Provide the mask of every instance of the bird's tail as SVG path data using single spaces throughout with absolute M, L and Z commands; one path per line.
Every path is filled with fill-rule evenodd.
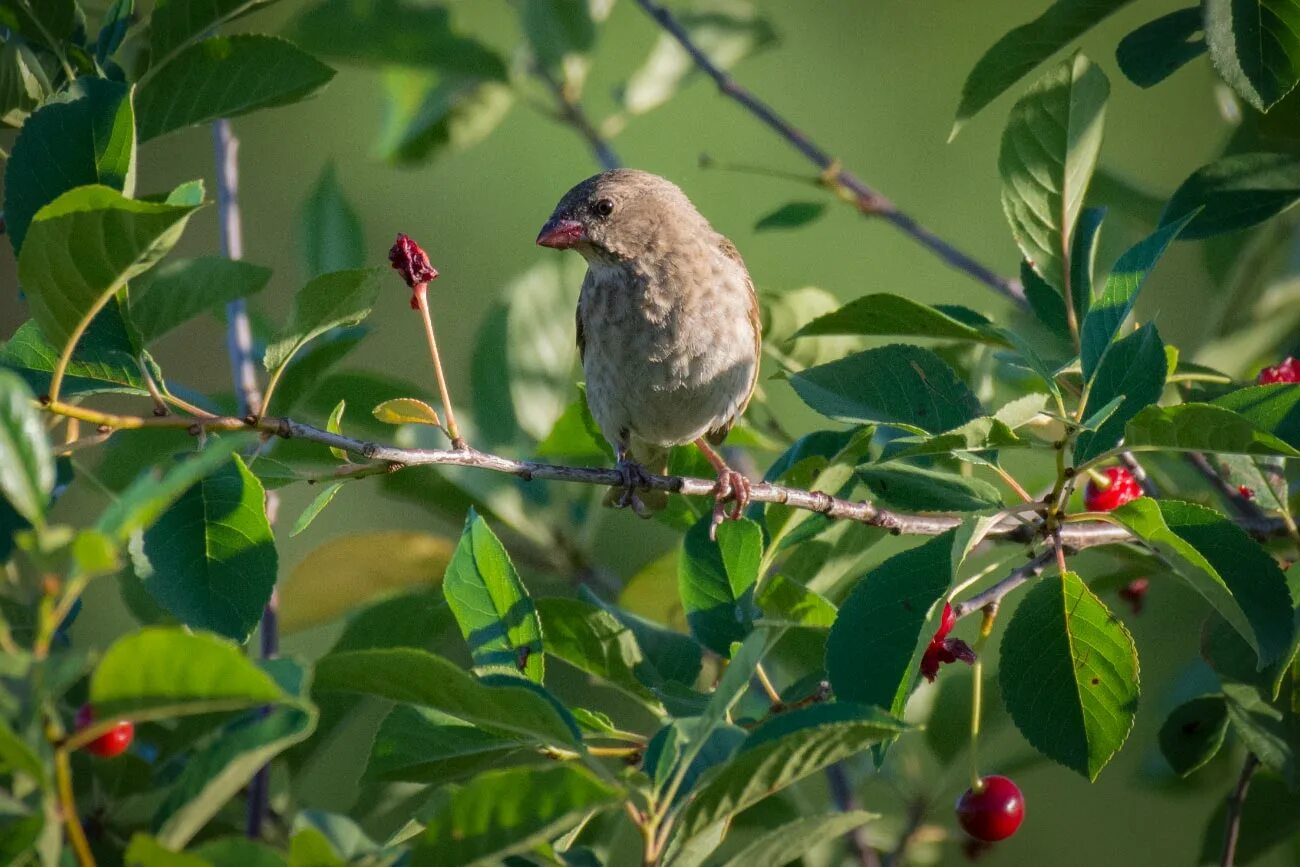
M 639 517 L 648 518 L 667 507 L 669 492 L 661 490 L 639 489 L 630 492 L 616 487 L 609 489 L 603 500 L 604 505 L 616 508 L 631 507 Z M 629 452 L 628 458 L 641 466 L 647 474 L 658 475 L 666 475 L 668 467 L 669 449 L 637 442 Z

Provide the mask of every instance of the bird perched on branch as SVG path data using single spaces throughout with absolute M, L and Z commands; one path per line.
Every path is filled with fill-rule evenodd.
M 734 245 L 715 230 L 677 186 L 663 178 L 640 170 L 616 169 L 587 178 L 564 195 L 536 239 L 541 246 L 578 251 L 588 263 L 577 310 L 577 336 L 592 415 L 616 453 L 625 488 L 613 490 L 605 502 L 647 516 L 666 502 L 666 492 L 645 490 L 645 473 L 665 474 L 669 447 L 695 443 L 717 472 L 713 530 L 726 517 L 739 518 L 749 498 L 750 482 L 729 466 L 713 447 L 721 443 L 747 406 L 756 384 L 762 329 L 751 277 Z

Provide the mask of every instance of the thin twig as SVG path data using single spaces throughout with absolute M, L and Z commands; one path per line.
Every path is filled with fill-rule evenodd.
M 1230 484 L 1204 454 L 1197 452 L 1186 452 L 1185 458 L 1224 498 L 1236 514 L 1245 519 L 1258 519 L 1265 516 L 1264 511 L 1252 500 Z
M 715 82 L 721 92 L 740 104 L 782 137 L 827 175 L 829 181 L 852 194 L 858 208 L 864 215 L 881 217 L 933 252 L 950 266 L 965 273 L 1022 306 L 1027 304 L 1023 288 L 1018 280 L 1002 277 L 934 234 L 852 173 L 841 168 L 836 160 L 805 134 L 793 126 L 768 105 L 713 63 L 695 43 L 688 32 L 666 8 L 653 0 L 636 0 L 637 4 L 683 47 L 697 67 Z
M 267 435 L 300 439 L 342 449 L 367 460 L 406 467 L 424 465 L 463 466 L 515 476 L 527 481 L 543 480 L 616 487 L 625 485 L 624 477 L 614 468 L 579 467 L 517 460 L 468 448 L 443 450 L 401 448 L 331 433 L 292 419 L 268 416 L 250 419 L 222 416 L 148 418 L 109 414 L 70 404 L 45 404 L 46 411 L 113 428 L 126 429 L 167 427 L 188 428 L 193 432 L 255 430 Z M 848 500 L 825 493 L 758 481 L 751 487 L 752 502 L 773 503 L 879 527 L 897 535 L 935 536 L 959 526 L 964 519 L 958 516 L 904 513 L 882 508 L 869 501 Z M 1139 542 L 1126 528 L 1109 522 L 1093 521 L 1062 525 L 1059 538 L 1068 549 L 1077 550 L 1098 545 Z M 644 488 L 692 496 L 713 496 L 717 480 L 673 475 L 646 475 Z M 990 530 L 987 539 L 1027 542 L 1033 538 L 1034 526 L 1023 523 L 1018 515 L 1009 515 Z M 1279 519 L 1265 517 L 1258 519 L 1239 519 L 1236 524 L 1259 539 L 1286 534 L 1285 524 Z
M 1048 547 L 1026 563 L 1011 572 L 1007 577 L 981 593 L 960 602 L 953 606 L 953 613 L 959 619 L 998 602 L 1009 593 L 1032 578 L 1039 576 L 1048 563 L 1055 558 L 1055 547 Z M 1068 532 L 1066 528 L 1062 528 L 1063 536 Z
M 95 867 L 96 862 L 81 824 L 77 809 L 71 774 L 70 762 L 66 746 L 60 746 L 55 748 L 54 759 L 57 792 L 66 834 L 80 867 Z
M 1233 867 L 1240 830 L 1243 808 L 1251 780 L 1259 764 L 1259 758 L 1253 753 L 1249 753 L 1244 763 L 1234 790 L 1228 799 L 1223 848 L 1219 867 Z
M 832 800 L 839 812 L 847 813 L 859 810 L 861 806 L 851 786 L 847 772 L 842 762 L 838 762 L 827 767 L 825 771 Z M 866 833 L 863 827 L 858 827 L 845 834 L 845 839 L 859 867 L 881 867 L 878 853 L 868 842 Z
M 555 100 L 557 106 L 559 119 L 578 133 L 587 143 L 600 166 L 607 170 L 619 167 L 623 164 L 612 146 L 599 131 L 587 115 L 580 102 L 567 92 L 564 86 L 541 62 L 533 64 L 536 77 L 545 84 Z

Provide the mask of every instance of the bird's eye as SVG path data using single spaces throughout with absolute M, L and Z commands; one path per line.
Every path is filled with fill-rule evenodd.
M 606 217 L 610 215 L 614 209 L 614 204 L 609 198 L 603 198 L 596 201 L 593 206 L 594 213 L 602 217 Z

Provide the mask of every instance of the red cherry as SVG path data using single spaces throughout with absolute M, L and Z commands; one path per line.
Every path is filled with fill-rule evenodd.
M 996 842 L 1008 838 L 1016 833 L 1024 818 L 1024 802 L 1021 792 L 1014 782 L 1004 776 L 993 775 L 983 778 L 980 790 L 969 789 L 957 800 L 956 811 L 959 822 L 965 831 L 974 838 L 987 842 Z
M 1084 503 L 1088 511 L 1109 511 L 1144 495 L 1140 485 L 1128 469 L 1123 467 L 1110 467 L 1102 472 L 1108 481 L 1104 486 L 1098 485 L 1096 480 L 1090 480 L 1085 488 Z
M 1260 371 L 1257 377 L 1257 384 L 1288 383 L 1300 383 L 1300 361 L 1293 357 L 1289 357 L 1277 365 L 1265 368 Z
M 84 748 L 94 755 L 104 758 L 111 758 L 121 754 L 129 747 L 133 739 L 134 727 L 130 721 L 120 721 L 102 736 L 86 744 Z M 84 704 L 77 712 L 75 722 L 77 730 L 85 729 L 93 723 L 95 719 L 93 709 L 89 704 Z

